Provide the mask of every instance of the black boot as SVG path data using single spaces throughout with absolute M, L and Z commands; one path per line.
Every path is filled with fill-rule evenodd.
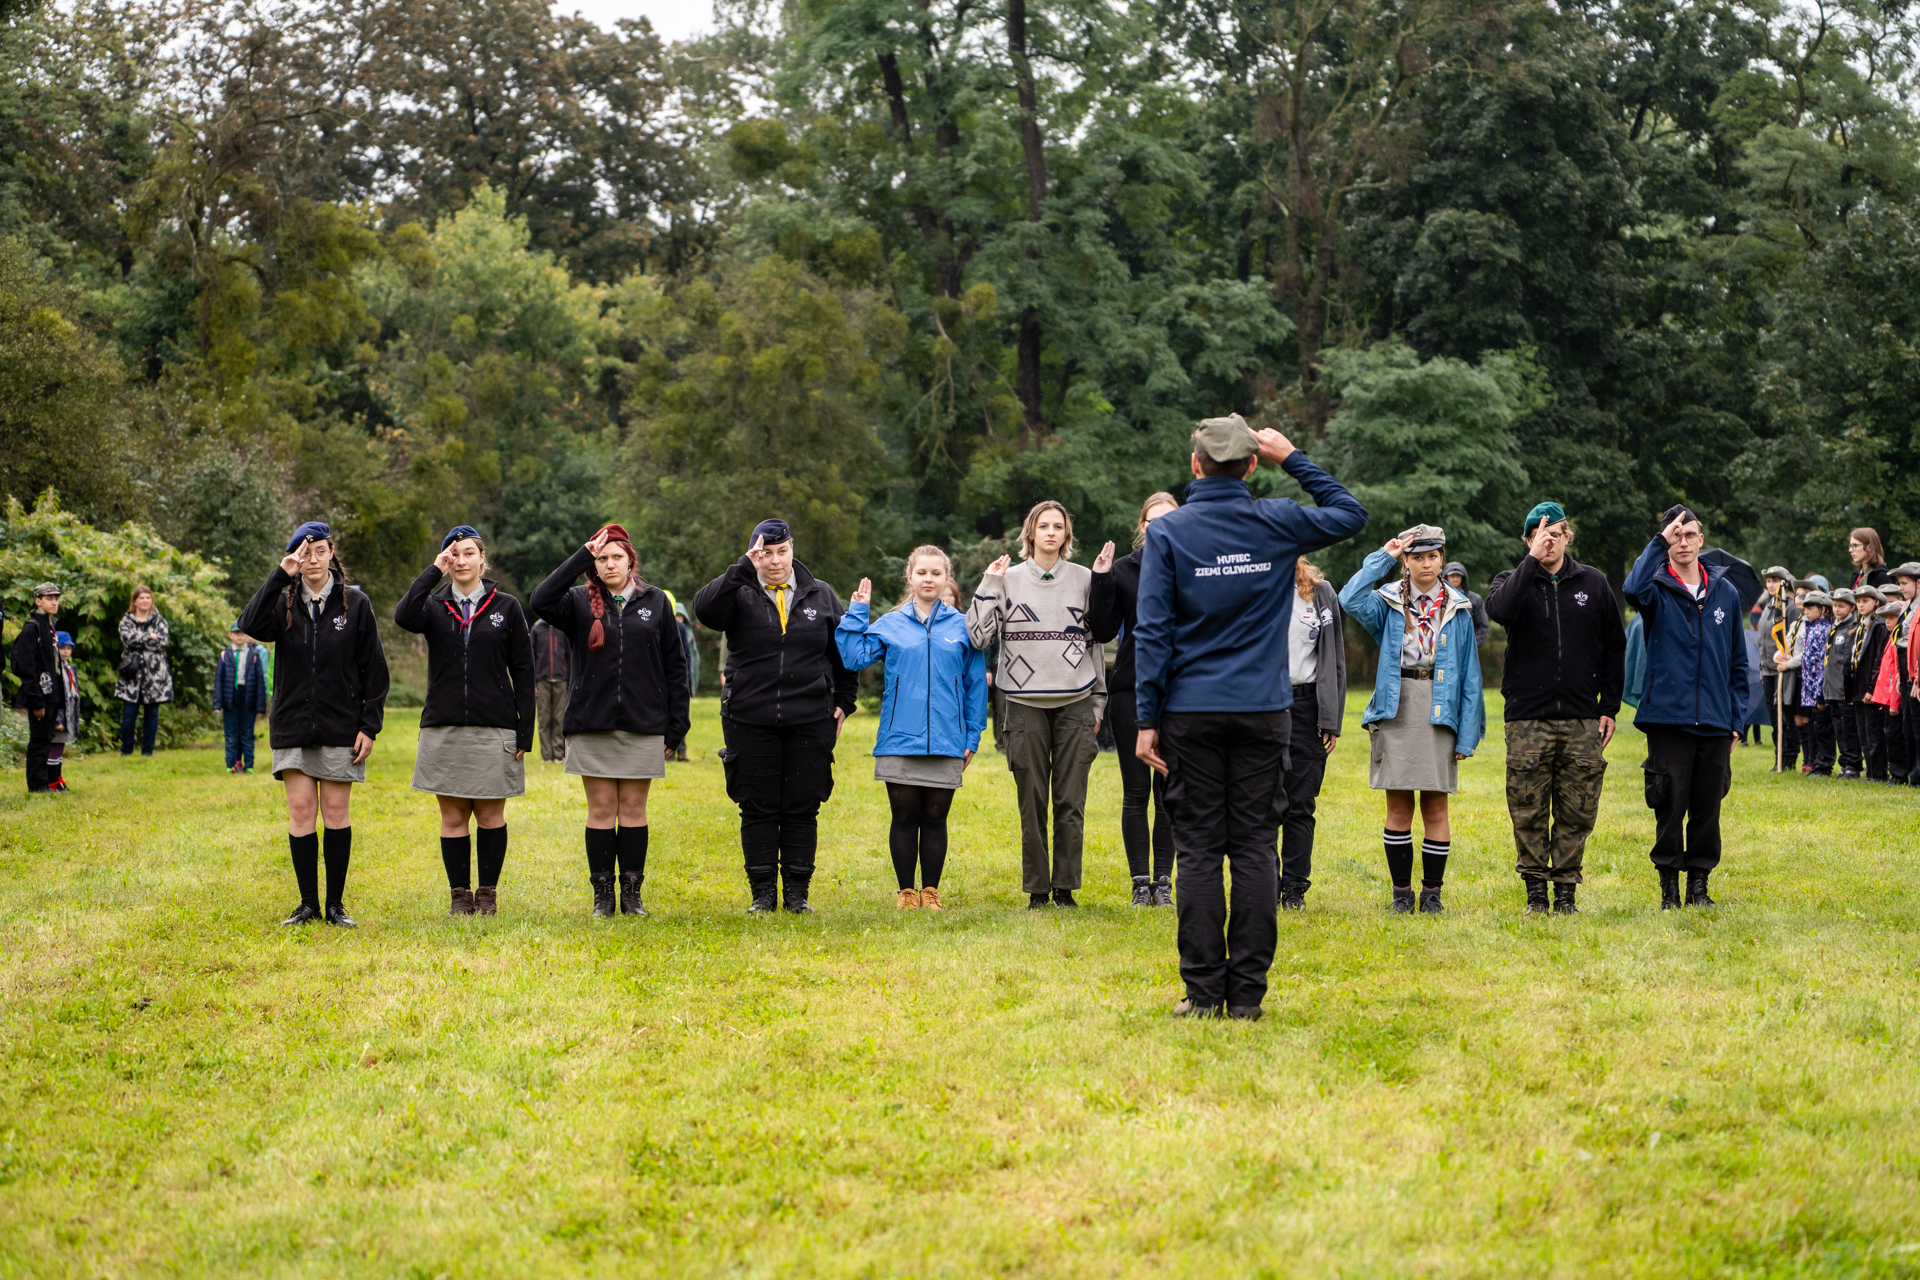
M 475 914 L 474 897 L 470 887 L 457 886 L 450 889 L 450 916 L 462 916 Z
M 1050 896 L 1046 893 L 1029 894 L 1028 910 L 1046 909 L 1050 904 Z
M 1132 892 L 1131 907 L 1149 907 L 1153 905 L 1152 896 L 1151 881 L 1149 877 L 1142 875 L 1132 877 Z
M 592 916 L 596 918 L 611 918 L 616 914 L 615 895 L 615 876 L 613 872 L 590 873 L 590 882 L 593 894 L 593 903 Z
M 1555 914 L 1569 915 L 1578 914 L 1576 899 L 1577 884 L 1570 882 L 1556 882 L 1554 889 L 1554 905 L 1553 909 Z
M 752 899 L 746 914 L 770 914 L 777 911 L 778 873 L 776 868 L 749 869 L 747 873 Z
M 1543 879 L 1527 878 L 1524 882 L 1527 896 L 1525 914 L 1529 916 L 1546 914 L 1550 911 L 1547 882 Z
M 318 906 L 310 902 L 303 901 L 294 910 L 291 915 L 280 923 L 286 926 L 292 926 L 303 925 L 323 918 Z
M 1440 914 L 1445 911 L 1441 898 L 1441 885 L 1423 885 L 1419 894 L 1418 909 L 1421 914 Z
M 1077 908 L 1078 904 L 1074 899 L 1072 891 L 1064 888 L 1055 888 L 1052 893 L 1052 899 L 1054 906 L 1061 908 Z
M 357 928 L 357 924 L 345 911 L 341 902 L 335 901 L 327 904 L 325 910 L 325 922 L 331 926 L 350 929 Z
M 1679 869 L 1658 868 L 1661 884 L 1662 901 L 1661 906 L 1663 910 L 1676 909 L 1683 906 L 1679 886 Z
M 1168 907 L 1174 906 L 1173 892 L 1171 882 L 1168 877 L 1163 876 L 1154 880 L 1152 888 L 1152 905 Z
M 1708 881 L 1710 872 L 1705 870 L 1689 870 L 1687 874 L 1687 888 L 1686 901 L 1689 906 L 1715 907 L 1715 903 L 1708 894 Z
M 644 916 L 650 915 L 643 906 L 641 888 L 644 877 L 638 872 L 621 871 L 620 876 L 621 896 L 619 906 L 620 914 Z
M 796 914 L 816 913 L 808 899 L 812 868 L 801 870 L 782 870 L 784 906 L 785 911 Z
M 1279 886 L 1279 905 L 1281 909 L 1297 911 L 1304 909 L 1304 896 L 1308 886 L 1303 881 L 1282 879 Z
M 1396 913 L 1404 914 L 1413 913 L 1416 908 L 1414 892 L 1411 886 L 1394 886 L 1392 890 L 1392 900 L 1390 909 Z

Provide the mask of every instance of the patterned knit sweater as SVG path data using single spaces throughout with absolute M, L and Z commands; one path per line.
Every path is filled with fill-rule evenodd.
M 1061 559 L 1050 573 L 1043 573 L 1031 559 L 1012 566 L 1005 575 L 985 574 L 967 611 L 967 627 L 974 646 L 985 650 L 998 639 L 1001 651 L 995 677 L 996 687 L 1013 702 L 1044 708 L 1060 707 L 1092 695 L 1095 717 L 1104 717 L 1106 700 L 1104 648 L 1092 641 L 1086 625 L 1092 577 L 1090 569 Z

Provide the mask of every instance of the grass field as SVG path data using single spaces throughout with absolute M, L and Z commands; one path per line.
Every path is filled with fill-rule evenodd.
M 26 801 L 17 772 L 0 780 L 0 1275 L 731 1276 L 1920 1275 L 1920 962 L 1916 926 L 1920 796 L 1883 787 L 1768 777 L 1769 752 L 1740 750 L 1716 911 L 1659 912 L 1634 731 L 1620 733 L 1578 919 L 1522 919 L 1497 739 L 1463 768 L 1444 918 L 1388 916 L 1377 797 L 1366 790 L 1356 699 L 1324 793 L 1315 885 L 1306 913 L 1285 916 L 1265 1022 L 1189 1024 L 1165 1016 L 1180 994 L 1171 913 L 1129 910 L 1113 757 L 1095 771 L 1082 911 L 1025 911 L 1010 777 L 988 753 L 957 801 L 945 915 L 894 911 L 882 789 L 868 779 L 872 716 L 850 722 L 823 837 L 816 917 L 746 920 L 735 824 L 720 785 L 715 704 L 698 703 L 690 762 L 654 788 L 647 920 L 590 921 L 578 790 L 553 766 L 530 765 L 496 919 L 449 920 L 431 801 L 407 790 L 415 713 L 394 713 L 355 800 L 354 932 L 276 927 L 293 902 L 279 791 L 267 773 L 226 778 L 216 748 L 72 765 L 73 797 Z

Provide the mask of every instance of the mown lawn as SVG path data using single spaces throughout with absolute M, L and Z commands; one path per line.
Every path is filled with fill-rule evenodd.
M 715 704 L 697 706 L 694 755 L 654 789 L 648 920 L 588 920 L 578 788 L 544 765 L 510 811 L 513 844 L 497 919 L 449 921 L 431 801 L 408 790 L 412 713 L 394 713 L 355 802 L 354 933 L 277 928 L 293 901 L 279 794 L 269 776 L 224 777 L 216 748 L 73 765 L 74 797 L 26 802 L 17 772 L 0 780 L 0 1275 L 742 1276 L 1920 1275 L 1920 958 L 1915 928 L 1920 796 L 1875 786 L 1769 778 L 1766 750 L 1739 751 L 1717 912 L 1660 913 L 1633 731 L 1621 731 L 1579 919 L 1522 919 L 1496 740 L 1463 770 L 1445 918 L 1388 917 L 1377 797 L 1365 790 L 1357 698 L 1324 800 L 1316 884 L 1305 914 L 1286 916 L 1265 1022 L 1192 1025 L 1165 1016 L 1179 992 L 1171 913 L 1128 909 L 1112 756 L 1097 769 L 1082 911 L 1025 911 L 1009 775 L 990 753 L 960 795 L 944 916 L 894 911 L 881 788 L 869 780 L 870 716 L 850 723 L 824 837 L 815 917 L 746 920 L 734 821 L 720 789 Z

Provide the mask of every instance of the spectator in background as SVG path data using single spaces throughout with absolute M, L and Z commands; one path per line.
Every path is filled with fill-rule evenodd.
M 1879 535 L 1872 528 L 1860 527 L 1850 531 L 1848 547 L 1849 555 L 1855 569 L 1848 586 L 1856 591 L 1863 585 L 1882 587 L 1893 584 L 1893 576 L 1886 566 L 1884 549 Z
M 1830 776 L 1834 765 L 1835 741 L 1831 713 L 1825 702 L 1823 691 L 1829 638 L 1833 626 L 1829 613 L 1833 603 L 1825 591 L 1811 588 L 1800 595 L 1799 615 L 1788 633 L 1785 649 L 1773 659 L 1784 685 L 1782 692 L 1795 727 L 1795 741 L 1802 751 L 1801 775 Z
M 1784 566 L 1772 566 L 1765 571 L 1765 590 L 1756 620 L 1763 703 L 1775 729 L 1776 757 L 1774 772 L 1793 771 L 1798 757 L 1797 719 L 1791 710 L 1797 703 L 1782 686 L 1783 681 L 1794 683 L 1794 679 L 1783 674 L 1786 666 L 1778 660 L 1786 650 L 1789 636 L 1800 618 L 1799 599 L 1805 591 L 1794 593 L 1795 579 Z
M 11 651 L 12 670 L 21 683 L 16 704 L 27 714 L 29 731 L 25 768 L 28 794 L 44 794 L 50 791 L 47 761 L 55 727 L 58 696 L 59 668 L 57 615 L 61 594 L 59 586 L 47 581 L 34 588 L 33 612 L 22 625 Z
M 675 599 L 672 605 L 687 665 L 689 693 L 690 698 L 697 695 L 700 671 L 700 660 L 694 627 L 686 606 Z M 673 748 L 669 758 L 681 762 L 689 760 L 684 736 Z
M 72 637 L 66 631 L 59 631 L 55 637 L 59 668 L 57 686 L 59 699 L 51 742 L 47 754 L 47 765 L 50 791 L 61 794 L 69 793 L 70 789 L 65 782 L 62 771 L 65 745 L 76 739 L 80 721 L 80 699 L 77 675 L 72 663 L 74 645 Z
M 156 745 L 158 705 L 172 700 L 173 690 L 167 655 L 169 627 L 165 618 L 156 611 L 151 590 L 144 585 L 136 586 L 130 610 L 120 621 L 118 630 L 122 646 L 115 697 L 123 703 L 121 726 L 121 755 L 132 755 L 136 722 L 144 711 L 140 740 L 141 756 L 152 757 Z
M 536 719 L 539 728 L 541 759 L 547 762 L 563 762 L 566 754 L 564 723 L 569 699 L 570 643 L 565 633 L 543 619 L 534 624 L 533 631 Z
M 226 769 L 230 773 L 252 773 L 256 742 L 255 719 L 266 711 L 269 685 L 266 650 L 239 630 L 237 619 L 230 633 L 230 645 L 222 651 L 217 663 L 212 699 L 213 709 L 223 715 Z
M 1470 601 L 1472 623 L 1478 648 L 1484 650 L 1490 636 L 1490 622 L 1484 597 L 1469 589 L 1467 568 L 1460 562 L 1450 562 L 1443 568 L 1443 576 L 1448 583 L 1465 594 Z

